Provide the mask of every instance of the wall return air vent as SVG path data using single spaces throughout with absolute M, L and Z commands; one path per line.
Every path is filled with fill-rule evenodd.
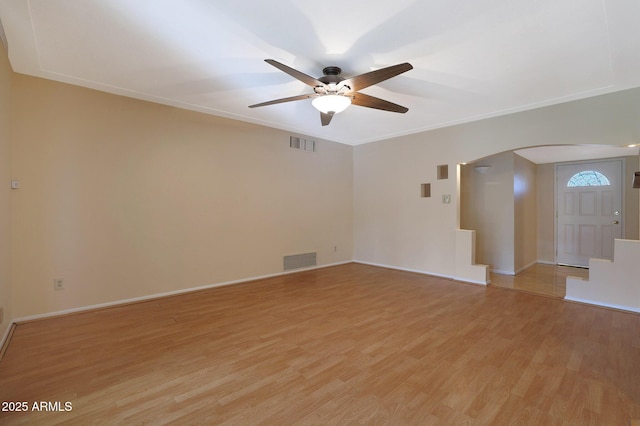
M 290 136 L 290 147 L 296 149 L 313 152 L 317 151 L 316 150 L 316 141 L 314 140 L 306 139 L 293 136 Z
M 284 256 L 283 261 L 283 267 L 284 271 L 314 266 L 318 265 L 316 259 L 318 255 L 314 252 L 310 253 L 306 253 L 293 255 Z

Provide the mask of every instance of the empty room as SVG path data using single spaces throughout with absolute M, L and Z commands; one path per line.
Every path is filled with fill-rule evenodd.
M 274 0 L 269 2 L 0 0 L 0 423 L 9 425 L 100 424 L 430 424 L 633 425 L 640 422 L 640 45 L 640 3 L 629 0 L 368 1 L 316 3 L 298 0 Z

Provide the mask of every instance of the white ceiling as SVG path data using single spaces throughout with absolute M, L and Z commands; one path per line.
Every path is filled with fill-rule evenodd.
M 586 146 L 582 145 L 567 145 L 557 146 L 544 146 L 521 149 L 513 152 L 537 164 L 552 163 L 612 158 L 630 156 L 636 156 L 640 154 L 640 147 L 636 145 L 632 145 L 627 147 L 605 146 L 593 145 Z
M 640 2 L 636 0 L 325 0 L 321 2 L 305 0 L 0 0 L 0 15 L 14 71 L 114 93 L 274 127 L 309 136 L 353 145 L 640 86 Z M 410 108 L 406 115 L 353 106 L 335 117 L 329 126 L 321 127 L 319 115 L 308 100 L 249 109 L 250 104 L 311 92 L 311 88 L 262 61 L 269 57 L 318 78 L 324 66 L 339 65 L 346 77 L 409 61 L 415 69 L 362 91 Z

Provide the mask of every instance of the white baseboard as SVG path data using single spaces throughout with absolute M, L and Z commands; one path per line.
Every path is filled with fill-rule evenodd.
M 610 304 L 586 299 L 577 298 L 565 296 L 565 300 L 586 304 L 615 309 L 637 313 L 640 313 L 640 308 L 621 305 Z
M 428 271 L 416 269 L 406 268 L 384 264 L 375 263 L 357 260 L 353 260 L 353 263 L 356 263 L 366 265 L 373 266 L 402 271 L 416 273 L 424 275 L 428 275 L 437 277 L 442 278 L 465 282 L 475 284 L 486 285 L 482 282 L 470 280 L 456 277 L 452 275 L 448 275 L 436 273 Z
M 388 265 L 362 261 L 358 260 L 353 260 L 353 263 L 355 263 L 372 266 L 380 267 L 388 269 L 392 269 L 401 271 L 417 273 L 425 275 L 429 275 L 438 277 L 443 278 L 451 279 L 455 279 L 453 276 L 440 274 L 422 270 L 406 268 Z
M 482 281 L 470 280 L 466 278 L 457 277 L 452 275 L 448 275 L 436 273 L 428 271 L 415 269 L 405 268 L 383 264 L 369 262 L 357 260 L 353 260 L 353 263 L 356 263 L 366 265 L 373 266 L 402 271 L 415 273 L 453 280 L 467 283 L 480 285 L 485 286 L 488 284 Z
M 554 262 L 545 261 L 539 260 L 535 260 L 522 267 L 517 270 L 513 271 L 502 270 L 498 269 L 492 269 L 491 272 L 506 275 L 516 275 L 521 272 L 532 266 L 539 263 L 541 264 L 556 265 L 556 263 Z
M 7 340 L 12 332 L 15 323 L 12 319 L 8 321 L 8 326 L 4 334 L 0 340 L 0 360 L 2 357 L 2 350 L 5 349 L 5 344 L 8 344 Z
M 515 275 L 515 272 L 511 271 L 502 270 L 498 269 L 491 269 L 491 272 L 503 275 L 511 275 L 511 276 Z
M 457 277 L 452 275 L 448 275 L 436 273 L 428 271 L 415 269 L 405 268 L 383 264 L 362 261 L 358 260 L 354 260 L 353 263 L 356 263 L 366 265 L 373 266 L 402 271 L 415 273 L 443 278 L 473 284 L 485 286 L 488 284 L 483 282 L 474 280 L 470 280 L 466 278 Z
M 41 314 L 32 315 L 13 319 L 13 323 L 17 323 L 42 319 L 58 316 L 111 307 L 133 303 L 142 302 L 170 296 L 177 295 L 219 287 L 244 283 L 257 280 L 275 277 L 335 266 L 352 263 L 352 260 L 329 264 L 298 269 L 253 277 L 195 287 L 160 293 L 103 303 L 62 310 Z
M 534 265 L 539 262 L 536 260 L 535 260 L 522 267 L 515 271 L 515 273 L 516 275 L 521 272 Z
M 483 286 L 486 286 L 491 283 L 490 280 L 487 282 L 486 283 L 481 281 L 466 279 L 468 278 L 454 277 L 453 278 L 454 280 L 471 284 Z

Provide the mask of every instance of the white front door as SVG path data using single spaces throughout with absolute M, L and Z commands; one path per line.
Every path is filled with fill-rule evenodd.
M 622 237 L 622 160 L 603 161 L 556 165 L 556 195 L 557 264 L 588 267 L 589 258 L 613 259 L 614 239 Z

